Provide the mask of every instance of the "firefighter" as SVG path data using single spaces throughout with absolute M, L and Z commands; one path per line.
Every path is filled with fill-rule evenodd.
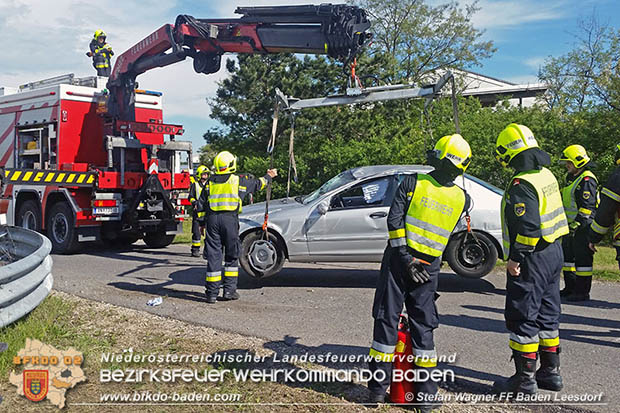
M 277 174 L 277 169 L 269 169 L 264 177 L 255 179 L 235 174 L 237 165 L 237 158 L 228 151 L 218 153 L 214 159 L 214 175 L 210 178 L 202 191 L 198 209 L 206 211 L 206 234 L 204 255 L 207 260 L 206 287 L 206 301 L 211 304 L 216 302 L 221 283 L 223 286 L 223 293 L 222 300 L 236 300 L 240 297 L 236 291 L 238 276 L 238 260 L 240 252 L 239 227 L 238 215 L 241 211 L 243 198 L 247 195 L 263 189 Z M 224 247 L 224 266 L 222 275 L 222 247 Z
M 505 314 L 506 326 L 511 333 L 509 343 L 515 363 L 516 373 L 508 379 L 495 382 L 494 392 L 535 394 L 538 387 L 558 392 L 562 387 L 560 372 L 559 321 L 561 309 L 559 284 L 563 265 L 563 255 L 559 238 L 569 233 L 568 225 L 557 180 L 545 166 L 550 164 L 550 156 L 540 148 L 531 130 L 525 126 L 511 123 L 499 134 L 495 150 L 497 159 L 503 166 L 512 168 L 516 172 L 504 194 L 501 210 L 504 258 L 507 262 L 507 276 Z M 541 364 L 540 370 L 535 371 L 539 353 Z
M 110 45 L 106 41 L 106 33 L 102 30 L 95 30 L 94 36 L 89 45 L 90 51 L 85 54 L 93 59 L 93 66 L 97 72 L 97 76 L 109 77 L 111 72 L 111 57 L 114 53 Z
M 391 379 L 392 361 L 398 334 L 397 330 L 399 318 L 404 303 L 406 307 L 410 326 L 415 368 L 425 372 L 420 374 L 421 379 L 437 365 L 437 355 L 432 331 L 438 327 L 438 317 L 435 302 L 442 254 L 455 227 L 464 211 L 469 207 L 470 199 L 463 189 L 454 184 L 454 179 L 465 171 L 471 160 L 471 150 L 469 145 L 459 134 L 443 136 L 436 144 L 434 150 L 427 152 L 427 162 L 436 169 L 427 174 L 420 173 L 406 177 L 399 186 L 388 215 L 389 243 L 384 253 L 372 310 L 374 321 L 373 340 L 369 354 L 375 359 L 368 364 L 377 379 L 381 378 L 380 370 L 385 373 L 385 380 L 370 380 L 369 385 L 369 401 L 373 404 L 383 402 Z M 421 411 L 428 411 L 434 406 L 430 401 L 437 392 L 437 384 L 431 380 L 416 382 L 417 400 L 426 399 L 421 406 Z
M 619 218 L 620 214 L 620 144 L 617 144 L 615 154 L 615 160 L 616 168 L 608 179 L 601 192 L 601 200 L 588 234 L 589 242 L 589 247 L 592 251 L 596 251 L 595 245 L 600 242 L 609 229 L 613 226 L 613 244 L 616 248 L 618 264 L 620 270 L 620 222 Z M 589 296 L 584 298 L 589 299 Z
M 209 169 L 203 165 L 199 165 L 196 171 L 195 178 L 190 188 L 189 199 L 192 205 L 192 234 L 191 257 L 200 257 L 201 235 L 203 233 L 205 225 L 205 211 L 197 212 L 197 202 L 201 195 L 203 189 L 207 182 L 209 175 Z
M 568 172 L 567 177 L 567 184 L 562 190 L 562 198 L 570 233 L 562 238 L 562 244 L 564 256 L 564 264 L 563 269 L 564 273 L 565 287 L 560 293 L 561 297 L 567 297 L 567 301 L 582 301 L 589 293 L 591 285 L 594 253 L 588 248 L 587 233 L 597 202 L 597 177 L 589 170 L 592 164 L 586 150 L 580 145 L 571 145 L 564 150 L 562 160 Z

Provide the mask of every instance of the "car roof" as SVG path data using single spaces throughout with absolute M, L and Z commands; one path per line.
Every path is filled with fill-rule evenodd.
M 432 167 L 424 165 L 376 165 L 372 166 L 365 166 L 353 168 L 349 170 L 356 179 L 359 179 L 373 176 L 390 175 L 397 173 L 405 173 L 428 172 L 434 169 Z

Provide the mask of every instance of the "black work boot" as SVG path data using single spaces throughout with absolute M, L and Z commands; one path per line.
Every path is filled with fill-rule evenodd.
M 221 299 L 223 301 L 228 301 L 237 300 L 241 297 L 240 296 L 236 291 L 232 292 L 228 292 L 224 293 Z
M 560 374 L 560 346 L 554 347 L 540 347 L 539 350 L 541 366 L 536 373 L 536 381 L 539 388 L 554 391 L 560 391 L 563 387 L 562 378 Z
M 192 248 L 191 251 L 191 256 L 194 257 L 199 257 L 201 256 L 200 252 L 200 248 Z
M 572 294 L 568 296 L 567 301 L 572 302 L 581 302 L 590 300 L 590 295 L 592 279 L 592 276 L 577 276 L 574 290 Z
M 516 371 L 514 375 L 507 379 L 496 381 L 493 386 L 493 393 L 514 393 L 535 394 L 537 391 L 537 384 L 535 378 L 538 353 L 525 353 L 513 350 L 513 358 L 515 363 Z
M 565 271 L 563 273 L 564 275 L 564 279 L 565 285 L 564 289 L 560 291 L 560 296 L 562 297 L 566 297 L 570 296 L 573 292 L 575 287 L 576 278 L 576 274 L 572 271 Z

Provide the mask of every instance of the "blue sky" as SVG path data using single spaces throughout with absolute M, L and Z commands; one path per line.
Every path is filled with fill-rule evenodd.
M 112 0 L 0 0 L 0 54 L 3 58 L 0 67 L 0 86 L 15 86 L 31 81 L 68 73 L 84 76 L 95 74 L 85 54 L 94 29 L 101 28 L 107 32 L 109 42 L 117 53 L 121 53 L 165 23 L 173 23 L 177 14 L 187 14 L 203 18 L 234 17 L 235 6 L 320 3 L 322 1 L 263 0 L 234 0 L 223 2 L 219 0 L 190 1 Z M 483 38 L 493 40 L 498 49 L 495 55 L 473 70 L 482 74 L 519 83 L 535 82 L 538 69 L 548 56 L 558 56 L 571 49 L 579 20 L 588 17 L 595 11 L 601 21 L 620 29 L 620 2 L 616 0 L 482 0 L 478 2 L 481 9 L 473 18 L 475 27 L 486 30 Z M 217 91 L 217 82 L 227 76 L 225 69 L 213 75 L 196 75 L 189 60 L 166 68 L 153 70 L 139 77 L 141 87 L 164 92 L 165 122 L 183 124 L 186 130 L 185 139 L 191 139 L 196 149 L 205 144 L 201 134 L 216 123 L 209 118 L 210 110 L 204 99 Z M 430 0 L 434 5 L 446 1 Z

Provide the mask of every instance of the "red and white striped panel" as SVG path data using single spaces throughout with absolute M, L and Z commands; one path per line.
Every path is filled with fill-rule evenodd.
M 148 174 L 157 174 L 158 172 L 158 160 L 156 159 L 150 159 L 148 165 Z

